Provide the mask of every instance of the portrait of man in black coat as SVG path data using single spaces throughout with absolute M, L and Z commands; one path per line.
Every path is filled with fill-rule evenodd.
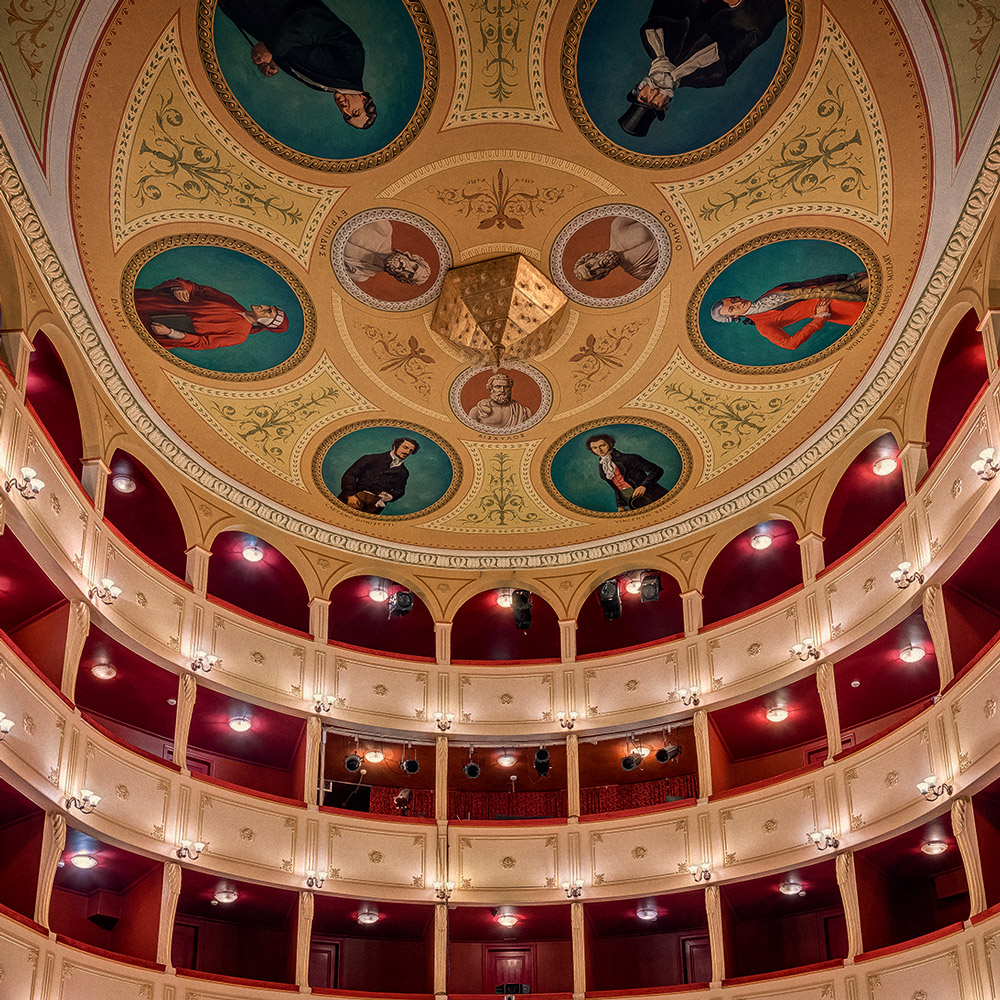
M 387 452 L 365 455 L 357 459 L 341 476 L 341 490 L 337 498 L 349 507 L 367 513 L 383 513 L 386 505 L 401 498 L 405 493 L 409 472 L 404 463 L 409 456 L 419 451 L 419 444 L 411 439 L 399 438 L 394 440 L 391 449 Z
M 320 0 L 219 0 L 219 8 L 240 30 L 251 43 L 250 58 L 266 78 L 283 71 L 315 90 L 330 92 L 346 123 L 361 130 L 371 127 L 377 118 L 375 103 L 363 84 L 365 49 L 357 34 Z
M 619 118 L 619 125 L 629 135 L 645 137 L 654 119 L 662 120 L 677 87 L 722 87 L 751 52 L 768 40 L 774 29 L 786 16 L 785 0 L 653 0 L 648 17 L 639 30 L 640 41 L 651 60 L 649 73 L 626 95 L 631 107 Z
M 617 511 L 629 511 L 652 503 L 664 497 L 668 492 L 659 482 L 664 470 L 659 466 L 639 455 L 619 452 L 615 447 L 615 439 L 611 434 L 599 433 L 588 438 L 585 445 L 599 460 L 599 476 L 614 489 Z

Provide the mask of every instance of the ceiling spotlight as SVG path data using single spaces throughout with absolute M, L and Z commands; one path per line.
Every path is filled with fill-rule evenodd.
M 535 751 L 533 764 L 536 771 L 540 777 L 546 777 L 549 772 L 550 766 L 550 754 L 547 748 L 541 747 Z
M 899 655 L 899 659 L 906 663 L 916 663 L 923 659 L 926 655 L 926 651 L 920 646 L 909 646 L 900 651 Z
M 679 745 L 671 744 L 666 744 L 655 752 L 655 758 L 658 763 L 667 763 L 678 758 L 682 754 L 682 749 Z
M 402 771 L 409 775 L 413 775 L 419 772 L 420 765 L 417 759 L 411 756 L 403 760 L 400 765 Z
M 368 595 L 370 600 L 377 603 L 385 603 L 389 598 L 389 593 L 387 588 L 383 582 L 380 581 L 370 589 Z
M 364 758 L 367 762 L 374 763 L 381 763 L 384 759 L 385 756 L 383 750 L 377 748 L 373 748 L 365 752 Z
M 216 903 L 227 905 L 232 903 L 238 900 L 239 896 L 238 892 L 234 889 L 230 887 L 221 887 L 215 891 L 213 898 Z
M 415 601 L 413 593 L 407 590 L 398 590 L 389 597 L 388 606 L 388 612 L 390 617 L 402 617 L 406 615 L 413 609 Z
M 641 603 L 647 603 L 657 601 L 660 595 L 661 589 L 661 581 L 659 573 L 655 572 L 647 572 L 642 575 L 640 585 L 640 599 Z
M 252 725 L 251 719 L 247 716 L 237 716 L 229 719 L 229 726 L 234 732 L 241 733 L 249 731 Z
M 921 851 L 927 855 L 934 856 L 945 853 L 948 849 L 948 845 L 946 842 L 937 840 L 923 842 L 921 846 Z
M 764 550 L 770 547 L 773 541 L 772 536 L 766 533 L 761 532 L 751 537 L 750 544 L 756 550 Z
M 861 683 L 860 680 L 855 679 L 850 682 L 850 686 L 855 689 L 860 687 Z
M 517 757 L 508 750 L 504 750 L 498 758 L 497 762 L 500 766 L 508 768 L 513 766 L 517 763 Z
M 263 549 L 258 545 L 254 543 L 247 543 L 242 550 L 242 554 L 244 559 L 252 563 L 260 562 L 264 556 Z
M 377 908 L 374 904 L 368 903 L 363 906 L 359 911 L 357 918 L 358 923 L 362 925 L 372 925 L 378 922 L 379 918 L 379 914 Z
M 805 891 L 799 883 L 792 881 L 784 881 L 779 887 L 779 891 L 783 894 L 791 896 L 805 896 Z
M 88 870 L 97 866 L 98 862 L 94 856 L 87 854 L 77 854 L 70 858 L 71 864 L 77 868 L 84 870 Z
M 95 663 L 91 668 L 91 673 L 100 680 L 109 680 L 114 678 L 117 674 L 117 670 L 111 663 L 105 662 Z
M 511 592 L 512 604 L 512 610 L 515 627 L 521 630 L 529 630 L 532 622 L 532 604 L 530 592 L 522 589 L 516 589 Z
M 632 771 L 639 767 L 642 761 L 641 755 L 637 752 L 633 752 L 621 758 L 621 765 L 623 770 L 628 771 Z
M 394 804 L 403 816 L 407 816 L 413 796 L 413 791 L 409 788 L 402 788 L 394 798 Z
M 508 588 L 497 590 L 495 600 L 496 605 L 502 608 L 511 608 L 513 603 L 512 589 Z
M 631 595 L 638 595 L 641 590 L 641 574 L 631 574 L 628 578 L 625 584 L 624 588 L 627 593 Z
M 632 771 L 639 767 L 644 757 L 650 753 L 650 749 L 639 742 L 633 734 L 626 737 L 626 755 L 621 758 L 621 765 L 624 771 Z
M 785 721 L 789 714 L 788 709 L 782 706 L 774 706 L 765 713 L 766 718 L 769 722 L 778 723 Z
M 658 917 L 658 909 L 654 906 L 647 904 L 638 906 L 636 913 L 637 918 L 644 921 L 655 921 Z
M 132 494 L 136 489 L 136 481 L 131 477 L 124 474 L 117 474 L 111 478 L 111 484 L 116 491 L 123 494 Z
M 356 772 L 360 770 L 362 762 L 360 755 L 356 753 L 351 753 L 344 758 L 344 765 L 346 770 L 350 772 Z
M 607 580 L 601 584 L 598 590 L 598 595 L 604 616 L 608 620 L 614 620 L 620 618 L 622 613 L 622 600 L 617 577 Z
M 492 911 L 495 921 L 501 926 L 507 928 L 515 926 L 519 921 L 519 917 L 507 908 L 499 908 Z
M 890 457 L 884 457 L 879 459 L 873 464 L 872 469 L 875 475 L 882 477 L 890 475 L 896 470 L 898 464 L 896 458 Z
M 472 759 L 474 747 L 469 747 L 469 759 L 461 769 L 467 778 L 474 779 L 479 778 L 481 771 L 481 766 Z

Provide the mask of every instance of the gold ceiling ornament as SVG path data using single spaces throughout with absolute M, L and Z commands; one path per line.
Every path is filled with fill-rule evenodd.
M 514 360 L 529 358 L 548 348 L 567 301 L 566 296 L 533 264 L 519 253 L 450 269 L 446 276 L 431 325 L 434 331 L 459 345 L 489 356 L 499 366 L 501 359 Z

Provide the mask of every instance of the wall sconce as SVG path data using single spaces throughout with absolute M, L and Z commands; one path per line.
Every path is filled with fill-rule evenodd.
M 436 712 L 434 717 L 438 728 L 443 732 L 450 730 L 455 717 L 453 713 L 446 713 Z
M 561 885 L 568 899 L 580 898 L 582 896 L 583 880 L 578 879 L 571 881 L 564 881 Z
M 325 882 L 325 877 L 321 875 L 315 870 L 307 870 L 305 884 L 309 888 L 321 889 Z
M 334 706 L 334 700 L 331 696 L 320 693 L 314 693 L 314 708 L 317 713 L 327 713 L 331 712 Z
M 434 891 L 437 899 L 443 901 L 447 901 L 450 897 L 456 886 L 455 881 L 435 881 L 433 884 Z
M 569 712 L 557 712 L 556 715 L 558 721 L 561 728 L 568 730 L 572 730 L 578 717 L 578 712 L 574 711 Z
M 822 830 L 815 830 L 808 834 L 807 841 L 813 843 L 821 853 L 828 848 L 838 849 L 839 845 L 839 840 L 832 835 L 832 829 L 827 828 Z
M 951 784 L 947 783 L 937 784 L 935 775 L 929 775 L 922 781 L 917 783 L 917 787 L 921 794 L 927 801 L 932 802 L 946 794 L 950 796 L 953 792 L 953 788 Z
M 197 671 L 210 672 L 212 668 L 221 664 L 222 659 L 212 654 L 200 650 L 194 652 L 190 666 L 192 671 L 197 672 Z
M 924 577 L 922 573 L 918 571 L 912 571 L 912 563 L 906 561 L 899 563 L 897 569 L 891 572 L 890 577 L 899 589 L 905 589 L 909 587 L 911 583 L 916 582 L 922 585 L 924 582 Z
M 814 638 L 810 637 L 794 644 L 790 651 L 791 655 L 796 657 L 803 662 L 808 662 L 809 658 L 818 659 L 821 655 L 820 648 L 814 644 Z
M 1000 463 L 994 462 L 994 455 L 995 453 L 993 448 L 987 448 L 981 452 L 978 459 L 972 463 L 971 469 L 984 481 L 991 481 L 1000 471 Z
M 68 807 L 75 807 L 83 814 L 88 815 L 94 812 L 102 797 L 94 793 L 88 789 L 81 789 L 79 795 L 68 798 L 66 803 Z
M 114 603 L 122 593 L 121 588 L 116 586 L 111 578 L 103 578 L 100 582 L 100 586 L 92 586 L 87 593 L 90 599 L 96 598 L 106 605 L 110 605 Z
M 688 870 L 695 882 L 710 881 L 712 877 L 709 863 L 704 863 L 700 865 L 689 865 Z
M 180 845 L 176 851 L 177 858 L 184 859 L 197 860 L 200 856 L 207 846 L 207 842 L 202 842 L 186 840 L 181 840 Z
M 0 711 L 0 742 L 2 742 L 14 727 L 14 720 L 7 717 Z
M 33 500 L 45 486 L 44 482 L 37 478 L 35 470 L 29 467 L 22 467 L 21 472 L 22 479 L 10 478 L 4 484 L 4 489 L 9 493 L 13 489 L 20 493 L 25 500 Z
M 677 690 L 675 693 L 679 698 L 684 706 L 691 707 L 697 707 L 700 703 L 700 692 L 697 686 Z

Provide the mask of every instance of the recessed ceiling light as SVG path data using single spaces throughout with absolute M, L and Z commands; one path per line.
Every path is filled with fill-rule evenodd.
M 498 758 L 497 762 L 501 766 L 510 768 L 515 765 L 517 761 L 516 756 L 509 751 L 505 750 Z
M 923 659 L 926 655 L 926 651 L 920 646 L 909 646 L 900 651 L 899 655 L 899 659 L 906 663 L 916 663 Z
M 764 550 L 770 547 L 773 541 L 772 536 L 765 533 L 759 533 L 751 537 L 751 546 L 756 550 Z
M 767 710 L 766 714 L 766 718 L 769 722 L 776 723 L 784 721 L 788 718 L 789 713 L 787 708 L 780 706 L 776 706 Z
M 511 608 L 513 603 L 512 594 L 512 590 L 509 588 L 505 588 L 497 591 L 495 601 L 497 606 L 504 608 Z
M 797 895 L 799 896 L 806 895 L 802 887 L 799 883 L 792 881 L 785 881 L 779 886 L 779 890 L 782 894 L 789 895 Z
M 643 758 L 647 757 L 651 751 L 649 747 L 642 744 L 640 744 L 634 747 L 634 752 L 636 752 Z
M 925 854 L 933 856 L 939 855 L 945 853 L 948 849 L 948 843 L 938 840 L 933 840 L 922 843 L 921 850 Z
M 173 698 L 168 698 L 166 703 L 170 706 L 176 706 L 177 702 L 177 699 Z
M 389 597 L 389 592 L 383 585 L 379 584 L 372 587 L 369 591 L 369 598 L 374 602 L 379 603 L 383 603 L 387 601 Z
M 879 476 L 887 476 L 892 474 L 896 469 L 898 464 L 896 459 L 892 457 L 883 457 L 875 462 L 872 467 L 872 471 Z
M 853 688 L 859 688 L 861 681 L 856 679 L 851 681 L 850 686 Z
M 633 595 L 639 594 L 641 589 L 641 576 L 636 575 L 629 578 L 625 585 L 626 592 Z
M 246 716 L 231 717 L 229 723 L 229 727 L 234 731 L 238 733 L 242 733 L 251 729 L 252 723 L 250 718 Z
M 495 921 L 501 926 L 507 928 L 515 926 L 520 921 L 517 915 L 507 910 L 498 910 L 495 914 Z
M 101 680 L 109 680 L 114 678 L 117 674 L 117 669 L 111 663 L 103 662 L 101 663 L 96 663 L 91 667 L 91 671 L 94 676 Z
M 97 859 L 91 855 L 85 854 L 76 854 L 70 860 L 72 865 L 77 868 L 84 870 L 89 870 L 98 865 Z
M 239 898 L 239 894 L 234 888 L 223 887 L 216 890 L 213 897 L 216 902 L 222 904 L 230 904 L 234 902 Z
M 380 749 L 374 748 L 365 752 L 364 757 L 366 761 L 373 763 L 381 763 L 384 759 L 384 752 Z
M 263 549 L 259 546 L 252 543 L 248 543 L 243 547 L 242 552 L 243 558 L 252 563 L 258 562 L 262 560 L 264 555 Z
M 658 915 L 658 911 L 656 907 L 649 905 L 640 905 L 636 911 L 636 915 L 640 920 L 649 921 L 653 921 L 657 919 Z
M 118 493 L 129 494 L 135 491 L 136 487 L 135 480 L 130 476 L 123 474 L 119 474 L 112 477 L 111 482 L 112 486 Z
M 367 904 L 359 911 L 357 919 L 359 924 L 366 925 L 371 925 L 377 923 L 379 919 L 379 914 L 377 908 L 371 904 Z

